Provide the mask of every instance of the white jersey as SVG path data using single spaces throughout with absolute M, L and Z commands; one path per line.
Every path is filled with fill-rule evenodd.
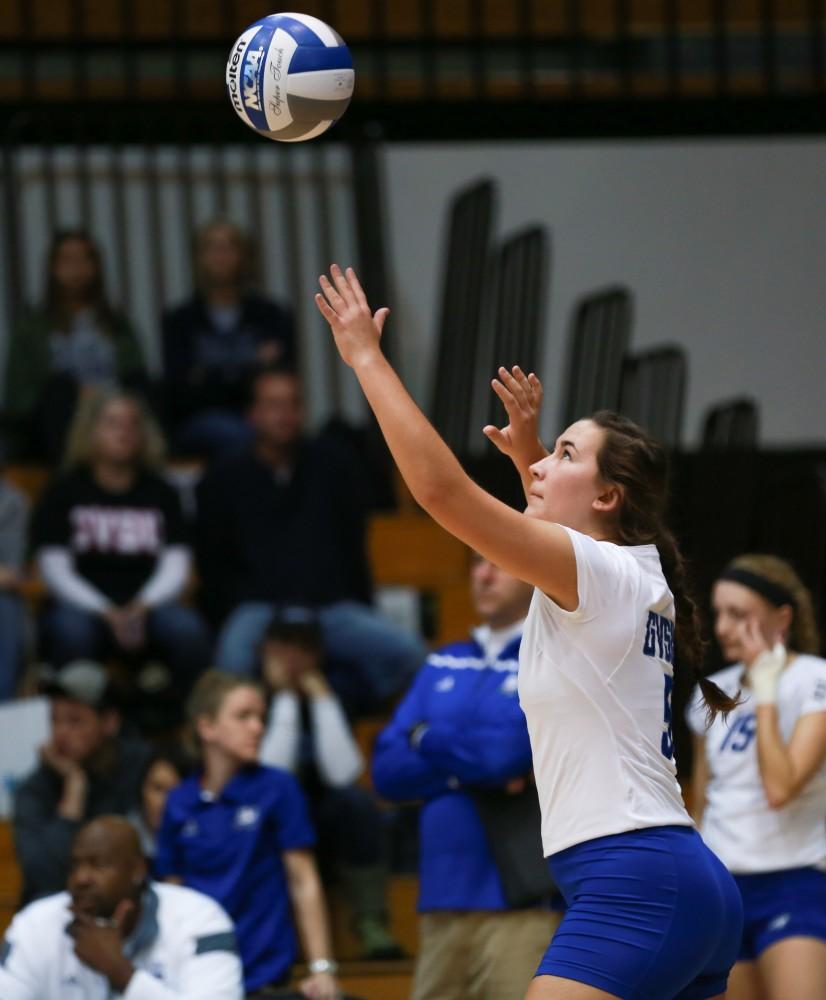
M 755 873 L 826 864 L 826 760 L 797 797 L 781 809 L 770 809 L 758 767 L 756 708 L 748 688 L 742 686 L 743 664 L 738 664 L 714 674 L 712 678 L 725 692 L 734 695 L 740 689 L 743 702 L 724 719 L 719 715 L 707 731 L 704 712 L 698 691 L 688 708 L 687 721 L 695 734 L 705 737 L 705 753 L 709 775 L 701 831 L 706 843 L 734 873 Z M 781 672 L 777 694 L 778 723 L 783 740 L 788 742 L 800 716 L 826 710 L 826 661 L 811 655 L 799 655 Z
M 241 1000 L 243 993 L 241 962 L 235 949 L 233 924 L 223 909 L 213 900 L 188 888 L 152 883 L 144 897 L 141 917 L 134 933 L 123 948 L 137 969 L 122 997 L 126 1000 Z M 65 931 L 72 919 L 69 895 L 64 892 L 32 903 L 15 916 L 0 950 L 0 999 L 5 1000 L 109 1000 L 114 994 L 107 979 L 82 963 L 74 952 L 74 941 Z
M 671 736 L 671 692 L 673 685 L 674 633 L 674 604 L 655 545 L 620 546 L 568 530 L 576 557 L 579 604 L 575 612 L 564 611 L 538 589 L 534 593 L 520 648 L 519 696 L 528 724 L 541 809 L 543 849 L 546 856 L 583 841 L 620 832 L 665 825 L 691 825 L 677 780 Z

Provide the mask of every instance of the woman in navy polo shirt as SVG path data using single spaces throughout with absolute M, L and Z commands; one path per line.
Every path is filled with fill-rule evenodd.
M 257 764 L 265 723 L 265 701 L 257 686 L 248 680 L 210 670 L 195 685 L 189 703 L 189 716 L 200 754 L 203 769 L 170 792 L 158 840 L 156 866 L 158 877 L 173 880 L 205 893 L 221 903 L 235 922 L 248 993 L 288 981 L 298 947 L 290 913 L 292 907 L 311 974 L 300 986 L 303 993 L 314 1000 L 334 1000 L 338 993 L 331 956 L 325 902 L 312 851 L 314 837 L 302 791 L 290 773 Z

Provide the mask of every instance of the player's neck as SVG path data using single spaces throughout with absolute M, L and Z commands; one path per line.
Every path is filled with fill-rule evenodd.
M 217 798 L 226 786 L 238 772 L 241 766 L 237 760 L 218 747 L 206 747 L 204 751 L 204 765 L 201 783 L 202 789 Z

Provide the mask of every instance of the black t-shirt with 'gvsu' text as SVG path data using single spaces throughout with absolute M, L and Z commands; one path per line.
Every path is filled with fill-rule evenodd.
M 120 605 L 132 600 L 151 576 L 165 546 L 187 544 L 181 508 L 176 491 L 161 478 L 149 473 L 141 473 L 131 488 L 123 492 L 111 492 L 98 485 L 87 468 L 81 468 L 61 477 L 45 493 L 34 515 L 32 539 L 34 549 L 56 546 L 66 548 L 72 553 L 75 570 L 114 603 Z

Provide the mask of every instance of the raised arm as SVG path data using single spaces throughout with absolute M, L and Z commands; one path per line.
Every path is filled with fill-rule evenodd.
M 574 609 L 578 603 L 575 555 L 568 533 L 558 525 L 524 517 L 480 488 L 468 476 L 411 397 L 380 350 L 380 334 L 390 310 L 380 309 L 373 315 L 353 269 L 344 274 L 335 264 L 331 270 L 332 283 L 323 275 L 320 281 L 324 295 L 316 294 L 316 305 L 329 324 L 342 359 L 353 369 L 403 477 L 417 502 L 444 528 L 505 571 L 543 590 L 564 608 Z

